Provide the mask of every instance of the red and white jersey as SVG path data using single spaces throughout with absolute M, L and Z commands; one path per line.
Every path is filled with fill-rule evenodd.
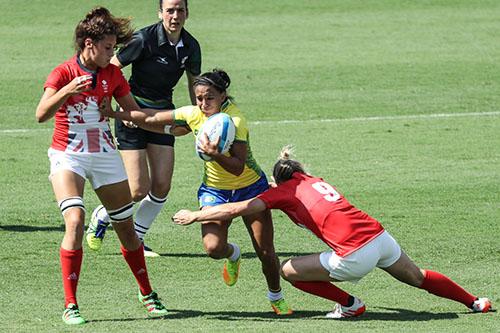
M 98 107 L 104 97 L 114 97 L 118 98 L 126 95 L 130 92 L 130 88 L 120 69 L 116 66 L 111 64 L 104 68 L 99 68 L 97 72 L 91 72 L 79 63 L 77 56 L 58 66 L 50 73 L 44 85 L 44 89 L 49 88 L 59 90 L 70 82 L 76 77 L 91 74 L 95 79 L 96 85 L 94 89 L 68 98 L 55 114 L 55 126 L 51 148 L 62 151 L 74 153 L 98 153 L 116 150 L 108 119 L 100 114 Z
M 311 231 L 320 239 L 335 251 L 337 255 L 344 257 L 363 246 L 371 240 L 381 234 L 384 230 L 381 224 L 376 220 L 352 205 L 329 184 L 322 179 L 295 172 L 290 180 L 280 184 L 275 188 L 271 188 L 256 197 L 264 201 L 268 209 L 279 209 L 286 213 L 294 223 Z

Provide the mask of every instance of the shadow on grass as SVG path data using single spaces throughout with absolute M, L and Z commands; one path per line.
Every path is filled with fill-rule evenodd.
M 204 253 L 159 253 L 160 256 L 165 257 L 172 257 L 189 258 L 208 257 L 208 255 Z M 309 252 L 305 253 L 297 252 L 277 252 L 276 254 L 280 257 L 288 257 L 301 256 L 313 254 Z M 245 259 L 252 259 L 257 258 L 257 255 L 253 252 L 246 252 L 241 254 L 242 258 Z
M 50 231 L 48 232 L 57 231 L 63 231 L 64 233 L 65 227 L 62 223 L 61 225 L 57 226 L 41 226 L 19 225 L 0 225 L 0 230 L 2 231 L 23 232 L 46 231 Z
M 160 257 L 183 258 L 209 258 L 206 253 L 159 253 Z M 313 254 L 309 252 L 305 253 L 297 252 L 277 252 L 278 257 L 291 257 L 308 255 Z M 256 259 L 257 255 L 252 252 L 241 253 L 243 259 Z M 108 254 L 111 255 L 122 256 L 122 254 L 118 252 Z
M 354 318 L 353 320 L 365 321 L 370 320 L 393 321 L 422 321 L 441 320 L 458 319 L 458 314 L 454 312 L 435 313 L 424 311 L 414 311 L 406 309 L 383 307 L 378 307 L 376 306 L 372 309 L 381 309 L 386 311 L 382 312 L 368 311 L 363 315 L 358 318 Z
M 232 311 L 203 311 L 173 309 L 169 309 L 169 314 L 163 317 L 153 318 L 130 318 L 91 320 L 88 322 L 101 322 L 151 320 L 167 320 L 184 319 L 200 317 L 209 320 L 236 321 L 239 320 L 265 321 L 271 322 L 282 321 L 287 321 L 300 319 L 323 320 L 331 321 L 324 316 L 328 310 L 316 311 L 311 311 L 307 310 L 301 311 L 296 311 L 291 315 L 279 317 L 272 312 L 262 312 L 244 311 L 240 312 Z M 385 310 L 383 312 L 369 311 L 360 317 L 343 319 L 342 321 L 420 321 L 443 320 L 458 319 L 458 313 L 431 313 L 425 311 L 421 312 L 404 309 L 381 307 L 375 307 L 373 308 Z

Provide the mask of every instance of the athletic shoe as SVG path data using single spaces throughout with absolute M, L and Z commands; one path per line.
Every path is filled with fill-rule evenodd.
M 358 298 L 354 297 L 354 301 L 353 305 L 349 307 L 347 306 L 343 306 L 337 303 L 334 308 L 332 312 L 327 313 L 326 318 L 334 319 L 338 319 L 350 317 L 356 317 L 361 315 L 365 312 L 366 308 L 364 303 Z
M 487 298 L 478 298 L 473 304 L 471 308 L 473 312 L 480 312 L 485 313 L 491 310 L 491 301 Z
M 70 303 L 66 308 L 63 313 L 62 318 L 64 322 L 65 323 L 69 325 L 77 325 L 84 324 L 85 320 L 81 317 L 78 306 L 76 304 Z
M 236 261 L 231 261 L 228 259 L 226 259 L 224 264 L 223 271 L 223 277 L 225 284 L 229 286 L 233 286 L 237 282 L 239 274 L 240 265 L 241 259 L 241 254 Z
M 293 313 L 293 311 L 288 305 L 284 298 L 282 298 L 280 299 L 275 301 L 271 301 L 271 305 L 274 311 L 277 315 L 289 315 Z
M 160 255 L 152 250 L 151 248 L 145 245 L 143 245 L 144 247 L 144 256 L 147 257 L 159 257 Z
M 105 208 L 101 204 L 93 210 L 91 217 L 91 222 L 87 228 L 87 232 L 86 238 L 88 245 L 91 250 L 98 251 L 101 249 L 106 230 L 109 225 L 109 222 L 98 219 L 97 215 L 100 210 Z
M 153 316 L 163 316 L 167 314 L 167 310 L 163 304 L 161 302 L 156 292 L 152 292 L 148 295 L 144 296 L 139 292 L 138 297 L 140 302 L 142 303 L 147 310 L 148 311 L 148 315 Z

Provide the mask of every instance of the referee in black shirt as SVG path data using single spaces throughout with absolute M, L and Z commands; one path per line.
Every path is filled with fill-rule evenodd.
M 131 92 L 140 107 L 161 109 L 175 109 L 172 98 L 174 88 L 185 71 L 187 78 L 191 103 L 196 104 L 192 83 L 195 77 L 201 73 L 201 49 L 196 39 L 183 28 L 188 15 L 188 0 L 159 0 L 158 14 L 161 21 L 137 31 L 134 35 L 132 41 L 115 55 L 111 62 L 121 68 L 132 64 L 130 80 Z M 127 124 L 117 121 L 115 125 L 115 133 L 128 176 L 130 189 L 135 202 L 140 202 L 135 214 L 135 229 L 138 236 L 142 240 L 166 201 L 170 189 L 174 163 L 174 136 L 167 134 L 160 134 L 141 129 L 132 124 Z M 92 215 L 93 228 L 89 228 L 88 232 L 93 232 L 95 237 L 103 237 L 104 233 L 96 226 L 105 224 L 110 221 L 104 208 L 99 206 Z M 145 245 L 145 256 L 158 256 L 158 254 Z

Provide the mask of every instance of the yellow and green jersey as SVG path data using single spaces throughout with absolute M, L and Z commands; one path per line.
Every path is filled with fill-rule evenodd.
M 228 99 L 221 107 L 221 111 L 227 114 L 231 117 L 236 129 L 235 138 L 234 142 L 239 142 L 246 143 L 247 147 L 247 157 L 242 175 L 236 176 L 228 172 L 215 161 L 205 161 L 204 167 L 203 183 L 207 186 L 225 190 L 234 190 L 246 187 L 256 182 L 260 177 L 262 172 L 252 155 L 249 139 L 249 133 L 246 120 L 238 107 Z M 187 106 L 176 109 L 174 112 L 175 125 L 188 125 L 191 129 L 194 135 L 196 136 L 204 122 L 208 119 L 198 106 Z M 224 155 L 230 156 L 229 152 Z

